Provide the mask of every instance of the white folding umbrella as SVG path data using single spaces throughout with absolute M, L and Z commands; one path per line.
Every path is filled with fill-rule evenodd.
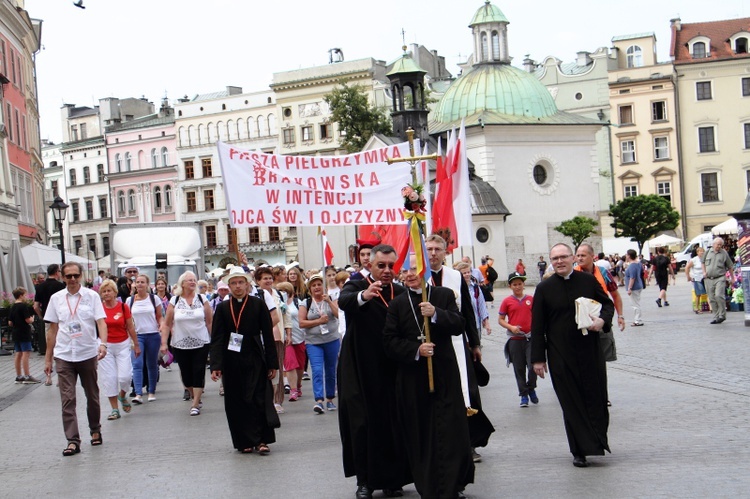
M 12 288 L 21 287 L 25 288 L 29 294 L 35 293 L 35 287 L 22 253 L 18 239 L 12 238 L 11 245 L 8 261 L 10 283 Z
M 649 245 L 652 247 L 659 247 L 670 246 L 681 243 L 682 241 L 681 239 L 667 235 L 668 234 L 663 234 L 653 239 L 649 240 Z
M 2 251 L 0 249 L 0 291 L 3 291 L 9 293 L 12 291 L 11 285 L 9 277 L 9 273 L 5 262 L 6 258 L 2 255 Z

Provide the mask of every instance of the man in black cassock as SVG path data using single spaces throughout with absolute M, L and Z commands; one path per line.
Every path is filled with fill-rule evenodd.
M 275 442 L 275 429 L 281 425 L 273 403 L 273 390 L 271 382 L 279 368 L 270 314 L 264 302 L 255 296 L 249 296 L 250 283 L 247 275 L 241 267 L 234 267 L 223 279 L 230 287 L 231 297 L 217 305 L 213 319 L 210 351 L 211 377 L 214 381 L 223 378 L 225 410 L 234 448 L 244 453 L 257 452 L 262 455 L 270 453 L 269 444 Z
M 607 436 L 609 417 L 605 360 L 599 344 L 599 333 L 605 325 L 611 322 L 614 312 L 613 304 L 594 276 L 584 272 L 573 272 L 574 253 L 566 244 L 556 244 L 550 251 L 550 259 L 555 273 L 537 286 L 532 307 L 531 348 L 531 360 L 536 374 L 543 379 L 549 365 L 552 382 L 563 412 L 565 428 L 575 467 L 588 467 L 586 455 L 604 455 L 604 450 L 609 451 Z M 575 299 L 585 296 L 602 304 L 601 312 L 585 335 L 577 328 Z
M 427 286 L 428 301 L 422 301 L 421 287 L 422 279 L 412 264 L 404 282 L 410 290 L 394 299 L 389 307 L 383 334 L 386 354 L 398 362 L 395 392 L 398 423 L 404 441 L 411 471 L 417 491 L 422 497 L 437 498 L 449 498 L 464 497 L 462 492 L 466 484 L 473 483 L 474 467 L 465 407 L 460 385 L 461 381 L 451 340 L 452 335 L 463 334 L 465 323 L 457 308 L 453 290 L 441 287 Z M 434 393 L 429 393 L 427 357 L 433 358 Z M 430 321 L 431 342 L 424 342 L 424 316 Z
M 346 283 L 339 296 L 339 307 L 346 315 L 346 331 L 341 348 L 338 367 L 339 423 L 345 477 L 357 476 L 356 498 L 371 498 L 374 490 L 383 489 L 387 497 L 401 496 L 403 486 L 412 482 L 404 447 L 395 427 L 394 395 L 396 363 L 385 356 L 382 335 L 387 310 L 392 299 L 404 292 L 404 288 L 393 284 L 397 254 L 393 247 L 386 245 L 377 245 L 371 249 L 371 274 L 359 280 L 351 280 Z

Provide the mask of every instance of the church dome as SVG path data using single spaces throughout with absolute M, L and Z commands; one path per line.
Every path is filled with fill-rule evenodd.
M 483 113 L 506 115 L 506 119 L 514 117 L 535 118 L 544 118 L 556 114 L 558 110 L 552 96 L 544 85 L 532 74 L 507 64 L 486 63 L 476 65 L 452 84 L 441 99 L 432 114 L 432 118 L 439 122 L 447 123 Z M 485 119 L 484 123 L 492 124 Z

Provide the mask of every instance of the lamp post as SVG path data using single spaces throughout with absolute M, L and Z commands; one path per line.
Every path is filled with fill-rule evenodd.
M 60 236 L 60 245 L 59 245 L 61 253 L 61 265 L 65 264 L 65 255 L 64 240 L 63 225 L 67 212 L 68 206 L 58 195 L 50 206 L 54 218 L 57 223 Z

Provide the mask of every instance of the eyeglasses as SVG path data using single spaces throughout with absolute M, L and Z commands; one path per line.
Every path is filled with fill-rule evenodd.
M 561 261 L 572 257 L 573 255 L 568 254 L 570 255 L 565 255 L 561 256 L 551 257 L 550 260 L 554 262 L 557 261 Z
M 395 265 L 395 263 L 386 263 L 382 262 L 377 264 L 377 268 L 381 269 L 385 269 L 386 267 L 390 269 L 394 269 Z
M 64 277 L 67 279 L 76 279 L 80 278 L 81 274 L 66 274 Z

